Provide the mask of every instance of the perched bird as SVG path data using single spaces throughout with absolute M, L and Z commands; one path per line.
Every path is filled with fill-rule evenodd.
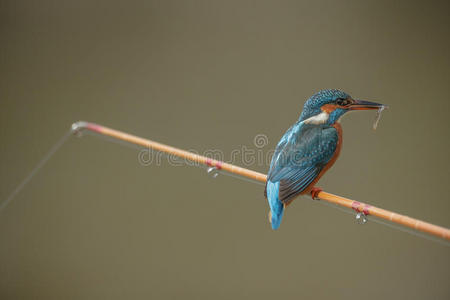
M 299 119 L 293 126 L 288 129 L 279 142 L 272 158 L 264 192 L 270 207 L 269 220 L 273 229 L 277 229 L 280 225 L 285 207 L 298 195 L 310 193 L 314 199 L 320 191 L 315 185 L 321 177 L 334 163 L 339 155 L 342 144 L 342 130 L 339 120 L 346 112 L 357 110 L 370 110 L 383 109 L 384 105 L 377 103 L 353 99 L 347 94 L 335 88 L 318 92 L 306 101 Z

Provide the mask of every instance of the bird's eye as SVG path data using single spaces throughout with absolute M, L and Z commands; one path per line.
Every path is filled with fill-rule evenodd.
M 336 104 L 338 104 L 340 106 L 346 106 L 350 104 L 350 100 L 341 98 L 339 98 L 336 100 Z

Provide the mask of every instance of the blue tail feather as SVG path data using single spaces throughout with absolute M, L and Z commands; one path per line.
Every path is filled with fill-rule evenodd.
M 283 204 L 279 199 L 279 187 L 280 183 L 278 182 L 272 183 L 274 182 L 268 181 L 267 182 L 267 197 L 271 212 L 271 223 L 272 229 L 276 230 L 280 226 L 283 215 L 284 210 L 284 206 Z

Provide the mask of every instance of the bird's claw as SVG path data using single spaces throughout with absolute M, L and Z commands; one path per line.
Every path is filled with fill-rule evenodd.
M 323 191 L 321 188 L 317 187 L 313 187 L 311 190 L 311 196 L 313 200 L 320 200 L 318 196 L 319 193 Z

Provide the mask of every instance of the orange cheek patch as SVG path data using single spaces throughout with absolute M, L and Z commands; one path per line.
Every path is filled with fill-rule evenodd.
M 329 114 L 329 113 L 333 112 L 337 107 L 338 109 L 338 105 L 334 104 L 326 104 L 321 107 L 321 110 Z

